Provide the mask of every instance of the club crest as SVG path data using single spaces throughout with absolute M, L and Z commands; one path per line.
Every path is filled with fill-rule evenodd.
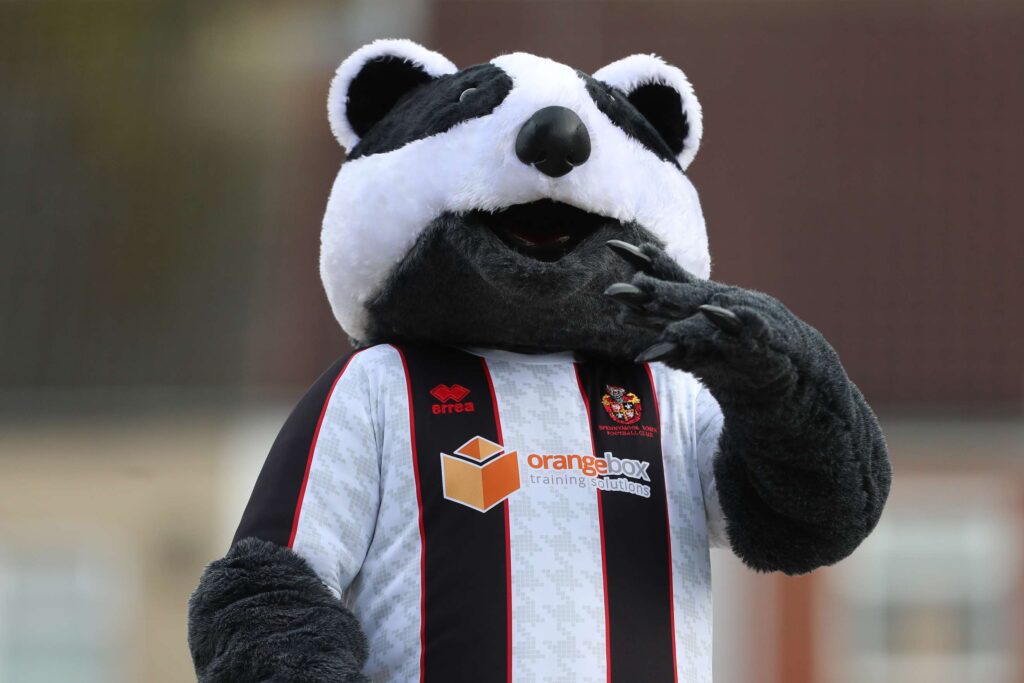
M 621 424 L 633 424 L 641 419 L 641 400 L 635 393 L 626 391 L 623 387 L 607 385 L 601 402 L 605 410 L 614 421 Z

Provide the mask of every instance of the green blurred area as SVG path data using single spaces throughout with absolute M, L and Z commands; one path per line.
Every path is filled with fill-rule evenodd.
M 260 255 L 273 248 L 274 236 L 294 230 L 303 246 L 316 245 L 321 207 L 292 215 L 295 174 L 309 175 L 318 165 L 295 160 L 295 146 L 310 134 L 308 120 L 315 119 L 323 159 L 341 160 L 321 115 L 322 90 L 341 49 L 328 38 L 327 21 L 342 21 L 341 3 L 304 3 L 300 8 L 271 3 L 139 2 L 67 2 L 7 2 L 0 5 L 0 131 L 0 330 L 0 386 L 6 390 L 99 386 L 233 386 L 244 379 L 261 280 L 274 274 L 260 271 Z M 314 195 L 325 197 L 333 171 L 322 169 Z M 306 271 L 315 278 L 315 248 L 307 255 Z
M 267 153 L 246 136 L 196 125 L 202 61 L 198 51 L 201 3 L 5 3 L 0 31 L 5 105 L 0 116 L 5 249 L 0 254 L 3 290 L 0 384 L 18 386 L 152 382 L 218 382 L 237 376 L 242 314 L 248 302 L 252 228 L 259 218 L 252 191 L 259 158 Z

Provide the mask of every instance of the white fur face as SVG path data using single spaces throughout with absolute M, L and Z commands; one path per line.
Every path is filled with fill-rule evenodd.
M 675 163 L 663 159 L 625 132 L 598 109 L 579 73 L 565 65 L 521 52 L 498 57 L 491 62 L 511 78 L 512 90 L 490 114 L 466 120 L 439 134 L 416 139 L 390 151 L 362 156 L 344 163 L 334 184 L 322 226 L 321 275 L 333 312 L 347 333 L 358 340 L 366 331 L 366 305 L 427 226 L 445 212 L 492 211 L 547 198 L 624 222 L 636 222 L 661 239 L 670 255 L 695 276 L 709 277 L 710 261 L 705 224 L 696 191 L 682 170 L 695 155 L 701 134 L 700 108 L 682 72 L 652 56 L 636 55 L 599 70 L 594 77 L 629 92 L 638 84 L 657 82 L 676 88 L 690 124 L 688 138 Z M 537 110 L 554 105 L 569 108 L 581 118 L 589 133 L 592 148 L 589 159 L 562 177 L 553 178 L 519 160 L 515 151 L 516 137 L 524 124 Z M 362 61 L 382 53 L 397 54 L 436 76 L 455 70 L 446 59 L 405 41 L 384 41 L 366 47 Z M 358 66 L 346 59 L 332 88 L 331 121 L 343 143 L 352 147 L 359 137 L 344 121 L 345 100 L 340 97 Z

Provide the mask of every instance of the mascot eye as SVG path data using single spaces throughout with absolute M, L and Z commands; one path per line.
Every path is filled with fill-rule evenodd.
M 462 92 L 459 97 L 458 100 L 460 103 L 465 101 L 465 100 L 473 95 L 478 89 L 474 87 L 470 87 L 463 91 Z

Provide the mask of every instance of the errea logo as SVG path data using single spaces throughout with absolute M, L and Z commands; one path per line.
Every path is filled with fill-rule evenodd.
M 463 401 L 470 394 L 470 390 L 459 384 L 448 385 L 438 384 L 429 391 L 430 395 L 438 402 L 431 406 L 433 415 L 469 412 L 475 412 L 475 405 L 470 401 Z

